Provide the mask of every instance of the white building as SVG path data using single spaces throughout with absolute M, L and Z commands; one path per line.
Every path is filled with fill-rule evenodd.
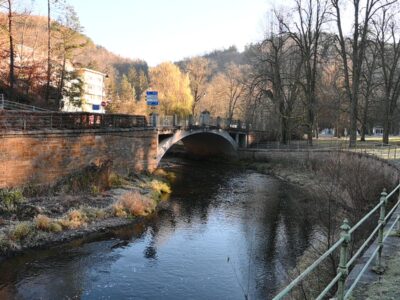
M 76 106 L 71 103 L 67 98 L 63 99 L 63 103 L 60 110 L 67 112 L 84 112 L 101 113 L 105 113 L 106 100 L 105 95 L 105 82 L 106 74 L 93 70 L 85 68 L 78 69 L 78 73 L 83 83 L 83 93 L 80 106 Z

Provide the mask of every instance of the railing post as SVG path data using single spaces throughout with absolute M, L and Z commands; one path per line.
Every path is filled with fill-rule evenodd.
M 379 221 L 380 227 L 378 233 L 378 245 L 379 249 L 378 252 L 376 265 L 372 268 L 374 272 L 378 273 L 379 274 L 383 274 L 385 270 L 383 265 L 382 261 L 383 239 L 384 235 L 385 217 L 386 213 L 387 195 L 386 190 L 385 188 L 381 194 L 380 201 L 380 214 Z
M 348 246 L 351 240 L 351 235 L 349 234 L 350 226 L 347 219 L 344 219 L 343 223 L 340 227 L 341 231 L 340 235 L 345 239 L 341 245 L 340 252 L 340 257 L 338 271 L 341 275 L 341 276 L 338 282 L 338 287 L 337 298 L 338 300 L 342 300 L 344 299 L 345 291 L 345 282 L 348 275 L 348 269 L 347 265 L 348 259 Z

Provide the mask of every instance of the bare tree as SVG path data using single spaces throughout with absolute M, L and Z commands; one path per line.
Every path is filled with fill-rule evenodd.
M 296 105 L 301 95 L 299 82 L 303 63 L 302 56 L 290 35 L 286 33 L 282 15 L 278 12 L 275 12 L 276 24 L 270 28 L 275 28 L 275 32 L 271 32 L 263 42 L 258 45 L 253 62 L 253 76 L 250 90 L 255 91 L 264 98 L 267 98 L 273 104 L 278 121 L 278 134 L 279 140 L 283 143 L 287 143 L 290 138 L 292 125 L 293 115 Z
M 47 0 L 47 56 L 47 74 L 46 89 L 45 98 L 47 104 L 49 101 L 50 86 L 51 76 L 51 0 Z
M 362 70 L 370 26 L 373 17 L 380 9 L 391 4 L 396 1 L 368 0 L 355 0 L 351 1 L 353 6 L 354 13 L 352 38 L 348 41 L 344 33 L 342 16 L 343 8 L 342 1 L 338 0 L 331 0 L 335 13 L 335 19 L 338 31 L 337 40 L 339 44 L 338 51 L 342 59 L 344 76 L 344 86 L 350 105 L 350 147 L 356 146 L 358 111 L 358 106 L 360 90 L 360 83 Z
M 226 76 L 228 84 L 227 94 L 228 104 L 228 112 L 227 117 L 229 121 L 231 121 L 237 108 L 238 104 L 242 97 L 244 93 L 246 86 L 244 76 L 244 67 L 240 67 L 233 64 L 230 64 L 227 69 Z
M 317 101 L 316 92 L 317 76 L 318 72 L 317 68 L 320 49 L 320 41 L 323 25 L 327 20 L 327 15 L 329 11 L 329 0 L 295 0 L 295 13 L 298 20 L 294 22 L 293 26 L 287 23 L 283 23 L 290 34 L 290 36 L 296 43 L 303 57 L 304 67 L 304 80 L 300 81 L 305 97 L 307 134 L 308 144 L 312 146 L 313 131 L 316 119 L 316 111 Z
M 381 82 L 377 79 L 377 75 L 378 67 L 377 69 L 378 51 L 377 45 L 374 41 L 370 41 L 367 43 L 367 47 L 365 59 L 365 63 L 362 69 L 360 84 L 360 108 L 363 114 L 360 116 L 361 130 L 361 136 L 360 140 L 365 142 L 365 137 L 367 130 L 367 125 L 369 118 L 369 113 L 371 104 L 372 96 L 377 95 L 373 91 L 380 86 Z
M 6 6 L 8 13 L 8 28 L 7 28 L 9 39 L 9 77 L 10 99 L 13 99 L 14 92 L 15 78 L 15 58 L 14 45 L 13 20 L 14 16 L 13 9 L 13 1 L 11 0 L 7 0 L 7 6 Z
M 187 63 L 184 70 L 188 73 L 190 81 L 190 86 L 193 97 L 192 115 L 195 115 L 195 110 L 197 105 L 200 101 L 205 95 L 209 78 L 211 75 L 213 67 L 210 61 L 203 57 L 195 57 L 190 59 Z
M 382 12 L 374 21 L 374 26 L 377 46 L 380 64 L 380 69 L 382 74 L 383 88 L 383 102 L 384 106 L 383 127 L 383 143 L 389 143 L 389 134 L 391 129 L 394 113 L 397 107 L 397 103 L 400 96 L 400 38 L 398 34 L 399 25 L 398 21 L 399 15 L 398 11 L 392 7 L 383 7 Z

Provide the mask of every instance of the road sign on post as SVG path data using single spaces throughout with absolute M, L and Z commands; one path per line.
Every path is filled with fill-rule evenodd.
M 147 105 L 152 106 L 157 106 L 159 105 L 158 96 L 158 92 L 156 91 L 146 91 L 146 99 Z

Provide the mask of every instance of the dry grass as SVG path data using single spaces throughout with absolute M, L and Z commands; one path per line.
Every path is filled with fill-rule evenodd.
M 169 185 L 167 183 L 157 180 L 152 180 L 150 183 L 150 187 L 155 191 L 161 193 L 167 193 L 167 194 L 171 193 L 171 189 Z
M 87 217 L 85 213 L 80 210 L 74 209 L 75 210 L 71 210 L 68 214 L 68 218 L 70 222 L 69 227 L 69 228 L 74 229 L 78 228 L 84 225 L 86 225 Z
M 53 223 L 50 223 L 49 227 L 49 231 L 57 233 L 62 231 L 63 230 L 62 225 L 56 222 L 51 222 Z
M 34 221 L 36 228 L 45 231 L 49 231 L 50 226 L 51 222 L 51 219 L 45 215 L 39 214 L 34 219 Z
M 166 171 L 163 169 L 158 169 L 152 174 L 158 177 L 166 179 L 169 182 L 174 182 L 176 179 L 176 175 L 172 172 Z
M 124 181 L 122 177 L 114 172 L 111 172 L 108 179 L 109 181 L 110 186 L 113 188 L 117 188 L 123 186 Z
M 128 215 L 123 205 L 117 202 L 117 203 L 114 204 L 112 208 L 113 212 L 113 214 L 117 217 L 124 218 Z
M 124 216 L 123 210 L 124 211 L 131 215 L 136 216 L 145 216 L 154 211 L 156 205 L 155 201 L 147 197 L 142 195 L 136 191 L 131 191 L 122 195 L 120 199 L 114 206 L 114 212 L 117 217 L 118 214 Z
M 86 214 L 87 220 L 89 220 L 104 219 L 107 215 L 106 211 L 104 209 L 93 207 L 81 207 L 80 210 L 85 216 Z
M 11 231 L 10 236 L 13 240 L 21 240 L 23 239 L 31 233 L 32 227 L 31 229 L 31 224 L 28 222 L 22 222 L 18 224 L 17 224 L 13 230 Z
M 86 215 L 82 210 L 74 209 L 73 209 L 63 218 L 58 220 L 57 222 L 62 228 L 67 229 L 76 229 L 87 225 L 87 221 L 88 219 Z

